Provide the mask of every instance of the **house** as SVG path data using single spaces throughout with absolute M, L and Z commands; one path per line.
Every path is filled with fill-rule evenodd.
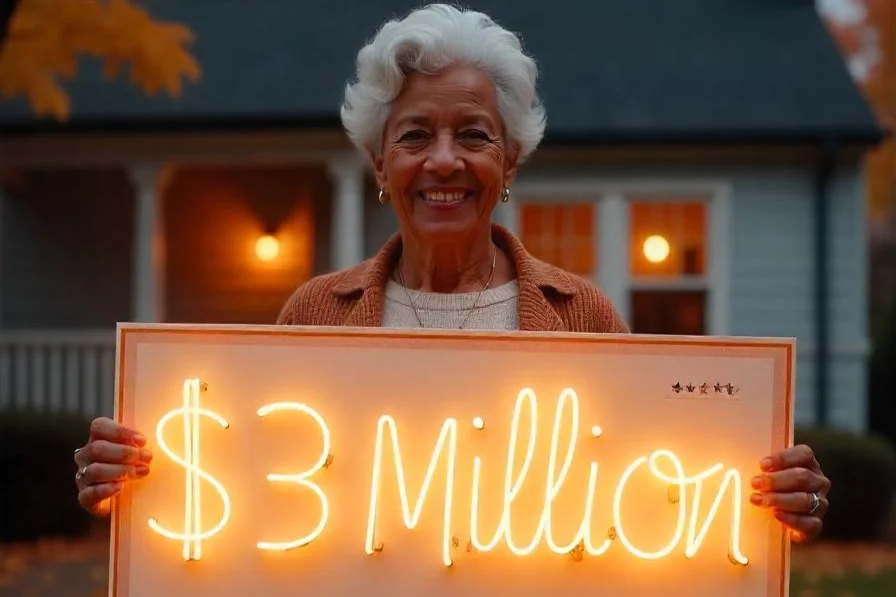
M 863 153 L 883 135 L 810 0 L 632 0 L 609 2 L 479 0 L 472 4 L 520 33 L 540 64 L 549 123 L 544 145 L 522 170 L 510 204 L 499 205 L 496 219 L 520 234 L 532 253 L 599 283 L 637 333 L 794 336 L 798 341 L 796 422 L 859 430 L 866 427 L 867 294 L 866 217 L 863 184 Z M 353 265 L 376 251 L 397 225 L 389 208 L 378 205 L 371 177 L 342 134 L 337 113 L 345 81 L 353 75 L 354 54 L 382 21 L 417 5 L 410 1 L 310 3 L 274 1 L 232 2 L 153 0 L 153 15 L 189 24 L 198 36 L 195 49 L 205 75 L 178 100 L 145 97 L 126 83 L 106 83 L 95 64 L 85 63 L 72 87 L 73 117 L 64 124 L 35 119 L 22 101 L 0 104 L 0 155 L 5 174 L 0 219 L 0 404 L 33 404 L 111 413 L 115 322 L 271 323 L 290 292 L 309 276 Z

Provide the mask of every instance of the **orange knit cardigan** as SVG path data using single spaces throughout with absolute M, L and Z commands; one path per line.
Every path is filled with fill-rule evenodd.
M 604 293 L 587 281 L 533 257 L 513 234 L 499 225 L 492 225 L 493 241 L 512 259 L 520 289 L 519 300 L 520 329 L 524 331 L 564 331 L 594 333 L 629 333 L 628 328 Z M 385 288 L 401 250 L 400 234 L 394 234 L 375 256 L 350 269 L 314 277 L 295 290 L 283 307 L 277 319 L 277 325 L 381 327 Z

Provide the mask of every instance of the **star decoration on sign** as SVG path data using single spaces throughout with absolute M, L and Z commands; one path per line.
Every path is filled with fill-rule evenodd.
M 726 383 L 716 382 L 711 385 L 707 382 L 703 382 L 698 385 L 692 382 L 687 382 L 683 384 L 681 382 L 677 382 L 670 387 L 675 394 L 697 394 L 707 396 L 711 390 L 718 395 L 736 396 L 739 392 L 739 388 L 730 382 Z

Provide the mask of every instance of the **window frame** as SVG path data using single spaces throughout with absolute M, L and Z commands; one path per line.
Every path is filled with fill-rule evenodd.
M 518 233 L 521 239 L 525 239 L 524 232 L 524 219 L 523 211 L 525 207 L 546 208 L 561 208 L 586 206 L 591 213 L 592 222 L 591 223 L 590 241 L 596 244 L 598 232 L 597 225 L 597 205 L 591 200 L 573 200 L 568 202 L 552 201 L 548 202 L 540 201 L 532 201 L 525 203 L 518 204 L 516 208 L 519 214 L 519 228 Z M 590 273 L 587 274 L 569 267 L 568 271 L 580 276 L 589 277 L 596 276 L 598 269 L 598 258 L 596 251 L 590 255 Z M 545 233 L 543 230 L 538 233 L 538 237 L 543 237 Z M 530 249 L 531 252 L 537 256 L 537 251 Z M 544 238 L 539 238 L 539 242 L 543 243 Z M 564 217 L 568 216 L 568 213 L 563 213 Z M 570 223 L 564 221 L 564 225 Z M 577 255 L 574 260 L 579 259 Z
M 514 233 L 518 233 L 519 205 L 532 203 L 543 204 L 591 201 L 595 203 L 595 227 L 597 239 L 595 250 L 595 275 L 592 280 L 608 295 L 624 320 L 631 321 L 630 292 L 636 289 L 652 290 L 703 289 L 707 292 L 706 335 L 722 336 L 731 334 L 730 309 L 731 224 L 732 182 L 723 179 L 665 178 L 614 179 L 578 176 L 539 176 L 520 178 L 511 191 L 516 205 L 500 217 Z M 644 278 L 634 279 L 630 271 L 630 210 L 633 202 L 693 202 L 701 199 L 707 204 L 706 243 L 707 267 L 705 275 L 657 279 Z M 511 207 L 503 204 L 499 209 Z

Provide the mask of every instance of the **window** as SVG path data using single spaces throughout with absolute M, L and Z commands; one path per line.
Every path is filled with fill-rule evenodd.
M 633 289 L 631 293 L 632 310 L 632 325 L 634 333 L 684 335 L 704 335 L 706 331 L 706 290 L 690 290 Z
M 570 272 L 589 277 L 594 275 L 596 267 L 595 205 L 591 203 L 577 203 L 573 204 L 525 204 L 520 207 L 520 227 L 522 240 L 531 254 L 540 259 Z
M 630 239 L 631 245 L 629 253 L 631 261 L 630 270 L 633 279 L 659 277 L 668 278 L 706 276 L 706 204 L 701 202 L 671 203 L 644 201 L 634 201 L 631 205 L 630 218 L 631 226 Z
M 649 199 L 636 199 L 630 202 L 630 232 L 629 236 L 631 325 L 634 332 L 641 333 L 684 335 L 702 335 L 707 333 L 707 204 L 702 201 L 660 201 Z
M 552 177 L 521 182 L 515 185 L 516 210 L 504 210 L 505 214 L 511 213 L 509 226 L 519 234 L 529 251 L 538 258 L 592 281 L 606 293 L 634 332 L 673 335 L 727 334 L 730 314 L 729 283 L 731 186 L 723 181 L 648 178 L 607 180 L 594 177 Z

